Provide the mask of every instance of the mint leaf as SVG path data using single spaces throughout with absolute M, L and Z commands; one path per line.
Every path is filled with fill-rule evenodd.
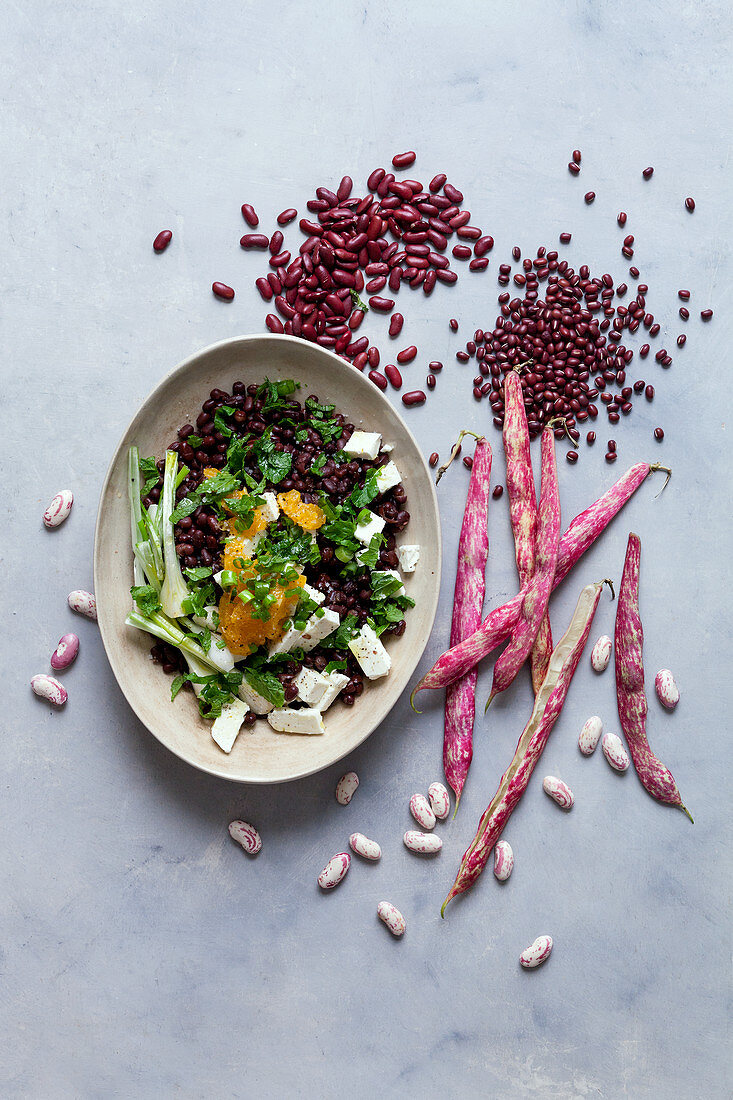
M 139 459 L 139 467 L 141 476 L 143 483 L 141 487 L 141 498 L 147 496 L 151 490 L 160 482 L 161 476 L 156 465 L 156 459 L 153 457 Z
M 283 686 L 274 674 L 263 670 L 259 670 L 249 667 L 243 667 L 244 677 L 249 685 L 260 695 L 276 707 L 283 707 L 285 700 Z
M 133 598 L 137 606 L 144 616 L 150 616 L 161 607 L 158 593 L 155 588 L 149 585 L 142 585 L 140 586 L 133 586 L 130 591 Z

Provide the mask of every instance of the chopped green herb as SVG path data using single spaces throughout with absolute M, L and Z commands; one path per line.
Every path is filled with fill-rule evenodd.
M 350 293 L 354 306 L 359 309 L 366 313 L 369 311 L 369 307 L 363 301 L 359 296 L 355 289 L 351 289 Z
M 282 707 L 285 701 L 283 685 L 273 673 L 266 671 L 244 666 L 243 675 L 249 685 L 260 695 L 276 707 Z
M 137 606 L 144 615 L 149 616 L 160 609 L 160 605 L 159 594 L 155 588 L 149 585 L 141 585 L 131 587 L 131 594 Z
M 139 465 L 141 477 L 143 483 L 141 487 L 141 498 L 146 497 L 152 489 L 160 482 L 161 476 L 157 468 L 155 457 L 153 457 L 139 459 Z

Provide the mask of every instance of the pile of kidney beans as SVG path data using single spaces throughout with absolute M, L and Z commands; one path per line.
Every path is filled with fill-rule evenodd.
M 281 409 L 264 410 L 257 385 L 236 381 L 230 394 L 220 389 L 212 390 L 193 424 L 182 425 L 169 449 L 177 452 L 190 471 L 177 490 L 175 499 L 180 500 L 201 483 L 205 467 L 221 468 L 226 464 L 227 436 L 214 428 L 215 411 L 223 405 L 235 409 L 230 421 L 236 433 L 258 438 L 269 428 L 277 450 L 294 455 L 291 474 L 271 489 L 279 493 L 297 489 L 306 502 L 317 501 L 317 490 L 322 489 L 334 504 L 341 504 L 357 485 L 362 485 L 367 472 L 387 464 L 390 454 L 381 451 L 375 460 L 360 459 L 337 465 L 329 456 L 319 478 L 307 472 L 318 454 L 334 455 L 348 441 L 355 427 L 340 413 L 334 412 L 334 420 L 344 428 L 340 440 L 324 444 L 317 432 L 309 427 L 307 441 L 295 443 L 296 429 L 282 420 L 302 423 L 309 415 L 298 400 L 288 400 Z M 320 538 L 321 560 L 316 564 L 303 567 L 308 582 L 326 595 L 324 606 L 336 612 L 342 619 L 353 612 L 361 626 L 368 618 L 371 594 L 368 571 L 349 581 L 340 575 L 342 564 L 334 555 L 335 546 Z M 174 529 L 177 553 L 184 567 L 211 566 L 215 572 L 220 568 L 225 533 L 211 507 L 202 506 L 178 522 Z M 410 521 L 405 490 L 401 483 L 380 497 L 376 510 L 385 521 L 385 542 L 379 555 L 380 568 L 397 569 L 396 536 Z M 350 651 L 321 650 L 318 646 L 302 662 L 321 671 L 330 660 L 346 660 L 350 680 L 339 697 L 345 705 L 352 705 L 363 690 L 363 673 Z M 186 670 L 185 660 L 176 648 L 157 642 L 150 654 L 169 672 Z M 292 701 L 298 693 L 291 681 L 303 666 L 291 660 L 278 675 L 286 689 L 286 701 Z M 144 500 L 146 506 L 159 501 L 162 479 Z M 388 627 L 386 632 L 401 637 L 407 625 L 404 619 Z M 260 472 L 254 461 L 244 467 L 258 481 Z M 196 450 L 186 441 L 195 434 L 202 440 Z M 156 462 L 162 475 L 164 460 Z M 318 395 L 309 395 L 318 403 Z

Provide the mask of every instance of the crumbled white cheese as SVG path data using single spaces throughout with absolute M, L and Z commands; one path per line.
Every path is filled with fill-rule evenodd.
M 363 524 L 358 524 L 355 529 L 355 537 L 366 546 L 368 546 L 374 534 L 381 533 L 385 525 L 385 521 L 382 517 L 370 512 L 370 518 Z
M 366 676 L 370 679 L 375 679 L 383 677 L 391 670 L 391 658 L 374 631 L 368 624 L 364 624 L 361 628 L 358 635 L 348 643 L 349 648 L 356 658 Z
M 244 701 L 252 712 L 258 715 L 263 715 L 273 709 L 273 704 L 265 699 L 250 686 L 244 677 L 238 691 L 239 698 Z
M 293 682 L 298 691 L 298 698 L 308 706 L 321 709 L 319 705 L 325 693 L 330 688 L 330 682 L 328 677 L 314 670 L 304 666 L 298 674 L 294 677 Z
M 267 719 L 272 728 L 278 732 L 301 734 L 307 735 L 324 734 L 325 728 L 321 713 L 311 708 L 296 710 L 284 708 L 271 711 L 268 715 Z
M 394 462 L 390 461 L 387 464 L 379 468 L 377 472 L 376 479 L 377 486 L 380 494 L 384 494 L 401 483 L 402 478 L 399 470 Z
M 321 712 L 325 711 L 331 705 L 348 682 L 349 677 L 339 672 L 332 672 L 326 677 L 329 681 L 329 685 L 317 706 L 316 709 Z
M 238 699 L 234 699 L 222 705 L 221 713 L 214 721 L 211 732 L 214 740 L 225 753 L 230 753 L 248 710 L 248 705 Z
M 420 558 L 420 546 L 416 544 L 404 544 L 397 547 L 397 554 L 401 570 L 406 573 L 414 572 L 417 564 Z
M 379 453 L 382 434 L 355 430 L 346 444 L 342 448 L 343 453 L 353 458 L 374 460 Z

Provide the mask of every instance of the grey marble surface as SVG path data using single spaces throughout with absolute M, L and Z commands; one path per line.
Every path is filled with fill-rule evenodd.
M 3 1010 L 0 1092 L 5 1099 L 444 1096 L 720 1099 L 729 1094 L 729 824 L 730 483 L 729 460 L 731 8 L 725 3 L 367 3 L 188 3 L 90 0 L 51 5 L 31 0 L 0 12 L 3 284 L 0 306 L 5 437 L 2 568 L 4 594 L 0 974 Z M 496 244 L 489 270 L 424 296 L 401 293 L 406 337 L 421 347 L 409 378 L 422 378 L 428 358 L 447 363 L 432 401 L 406 415 L 426 451 L 446 450 L 460 428 L 490 429 L 496 482 L 504 480 L 500 441 L 453 353 L 496 316 L 496 268 L 516 242 L 528 253 L 570 229 L 569 262 L 624 275 L 616 213 L 627 209 L 638 262 L 675 363 L 666 374 L 651 360 L 630 370 L 658 386 L 653 406 L 642 401 L 618 429 L 619 464 L 604 464 L 605 425 L 574 469 L 560 459 L 562 502 L 567 521 L 636 460 L 665 459 L 675 474 L 661 498 L 649 481 L 552 600 L 553 625 L 561 633 L 583 582 L 620 573 L 628 530 L 643 536 L 642 593 L 648 684 L 659 666 L 675 670 L 683 700 L 670 716 L 650 698 L 650 741 L 674 773 L 696 823 L 648 798 L 634 774 L 613 775 L 600 754 L 582 760 L 575 743 L 582 721 L 596 711 L 617 728 L 612 673 L 595 679 L 584 660 L 540 766 L 506 833 L 517 855 L 514 877 L 501 889 L 490 872 L 440 921 L 440 902 L 530 710 L 530 690 L 523 676 L 477 725 L 474 762 L 458 818 L 440 827 L 445 849 L 432 863 L 413 857 L 402 846 L 409 796 L 441 775 L 442 700 L 413 717 L 405 700 L 351 759 L 362 785 L 348 809 L 332 798 L 341 765 L 294 785 L 246 789 L 196 773 L 159 746 L 131 714 L 112 677 L 95 627 L 66 610 L 67 591 L 91 585 L 94 514 L 108 459 L 131 415 L 164 372 L 194 350 L 225 336 L 260 330 L 265 310 L 252 285 L 263 261 L 238 249 L 241 202 L 253 201 L 267 230 L 277 212 L 348 173 L 358 182 L 405 147 L 418 150 L 417 178 L 445 169 Z M 440 609 L 421 669 L 446 645 L 466 471 L 460 466 L 441 485 L 446 565 Z M 27 683 L 69 628 L 81 634 L 81 657 L 68 674 L 69 704 L 56 714 L 32 696 Z M 379 839 L 385 852 L 378 866 L 357 866 L 333 895 L 320 896 L 315 875 L 355 828 Z M 516 589 L 506 498 L 491 507 L 487 599 L 492 606 Z M 77 495 L 73 516 L 55 535 L 41 529 L 40 514 L 54 491 L 68 484 Z M 225 826 L 236 815 L 258 823 L 264 851 L 251 862 L 229 840 Z M 542 931 L 555 936 L 555 951 L 543 970 L 521 972 L 517 954 Z M 546 773 L 560 774 L 575 790 L 576 808 L 566 817 L 540 791 Z M 374 915 L 383 896 L 405 911 L 409 932 L 394 942 Z M 676 349 L 678 287 L 694 291 L 687 347 Z M 168 225 L 176 237 L 164 257 L 151 254 L 152 237 Z M 593 633 L 612 632 L 614 608 L 604 597 Z M 211 297 L 213 278 L 237 287 L 231 306 Z M 565 167 L 574 146 L 583 149 L 583 175 L 573 180 Z M 370 316 L 364 329 L 386 349 L 385 320 Z M 479 699 L 489 690 L 490 664 L 479 675 Z M 704 305 L 717 311 L 707 327 L 697 317 Z M 688 193 L 698 200 L 693 217 L 682 206 Z

